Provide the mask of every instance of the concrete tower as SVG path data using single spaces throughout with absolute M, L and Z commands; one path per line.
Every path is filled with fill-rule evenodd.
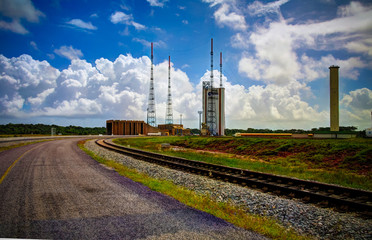
M 335 66 L 333 65 L 329 67 L 330 71 L 330 131 L 339 131 L 339 66 Z

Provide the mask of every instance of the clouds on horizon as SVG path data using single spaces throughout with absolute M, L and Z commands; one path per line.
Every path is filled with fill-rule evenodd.
M 253 82 L 252 86 L 244 86 L 230 81 L 225 76 L 227 127 L 261 127 L 265 125 L 275 128 L 309 128 L 329 125 L 329 115 L 326 108 L 309 104 L 315 98 L 311 83 L 328 79 L 328 66 L 333 65 L 340 65 L 341 76 L 349 81 L 358 81 L 361 71 L 372 67 L 372 5 L 363 4 L 357 1 L 351 1 L 348 5 L 339 6 L 332 19 L 322 20 L 318 19 L 298 22 L 294 18 L 284 19 L 281 9 L 291 0 L 280 0 L 268 2 L 257 1 L 247 4 L 240 0 L 202 0 L 206 7 L 212 8 L 212 17 L 217 27 L 229 30 L 230 46 L 239 51 L 234 61 L 241 76 Z M 136 58 L 129 54 L 119 55 L 114 61 L 98 57 L 95 61 L 87 62 L 82 51 L 69 44 L 61 43 L 59 48 L 55 48 L 53 53 L 72 62 L 66 69 L 55 69 L 48 61 L 39 61 L 26 54 L 16 57 L 8 58 L 0 54 L 0 116 L 19 118 L 60 117 L 77 119 L 87 117 L 126 119 L 145 119 L 146 114 L 150 68 L 150 59 L 146 56 Z M 197 110 L 201 109 L 201 81 L 210 79 L 208 69 L 198 82 L 191 82 L 187 74 L 182 69 L 187 69 L 188 63 L 179 69 L 172 67 L 173 110 L 175 119 L 182 113 L 185 121 L 197 122 Z M 130 42 L 137 42 L 148 48 L 151 40 L 138 33 L 150 33 L 152 37 L 156 35 L 154 29 L 160 29 L 160 26 L 151 25 L 129 8 L 121 7 L 120 11 L 109 10 L 106 16 L 100 15 L 109 24 L 121 29 L 118 33 Z M 368 126 L 372 99 L 372 90 L 364 86 L 347 92 L 340 92 L 341 124 L 363 126 Z M 16 1 L 4 0 L 7 6 L 0 4 L 0 16 L 5 16 L 4 20 L 0 19 L 0 29 L 7 30 L 23 35 L 29 33 L 23 23 L 37 23 L 46 15 L 35 8 L 31 0 L 22 0 Z M 155 89 L 158 123 L 165 117 L 168 63 L 164 61 L 155 65 Z M 67 26 L 95 34 L 101 31 L 92 23 L 81 19 L 69 17 L 63 20 L 63 27 Z M 168 0 L 148 0 L 146 4 L 160 12 L 169 7 Z M 154 46 L 161 48 L 172 47 L 168 40 L 155 36 Z M 28 42 L 29 46 L 38 52 L 38 40 Z M 90 60 L 87 50 L 79 46 Z M 131 34 L 129 28 L 134 28 L 137 34 Z M 343 54 L 332 53 L 333 49 Z M 49 53 L 50 60 L 56 57 Z M 99 16 L 89 13 L 91 18 Z M 220 76 L 216 69 L 215 76 Z
M 135 58 L 130 55 L 120 55 L 113 61 L 104 58 L 96 59 L 94 65 L 79 59 L 72 59 L 69 67 L 60 71 L 53 67 L 46 61 L 35 60 L 30 56 L 24 54 L 17 58 L 7 58 L 0 54 L 0 84 L 5 87 L 0 92 L 0 115 L 7 117 L 25 118 L 36 117 L 58 117 L 69 118 L 94 117 L 116 119 L 145 119 L 147 106 L 150 66 L 150 59 L 146 56 Z M 314 127 L 327 125 L 329 115 L 327 111 L 318 111 L 317 107 L 313 107 L 301 99 L 301 94 L 304 90 L 304 85 L 294 81 L 291 86 L 280 86 L 273 84 L 250 86 L 247 90 L 243 85 L 233 84 L 223 75 L 223 81 L 226 91 L 226 117 L 228 122 L 243 128 L 259 123 L 283 128 L 291 121 L 293 127 L 310 129 Z M 201 108 L 201 91 L 202 81 L 209 80 L 210 72 L 207 70 L 196 86 L 191 83 L 186 73 L 172 66 L 171 75 L 174 119 L 178 118 L 179 114 L 183 114 L 184 120 L 193 122 L 197 121 L 197 110 Z M 352 119 L 353 123 L 361 123 L 367 108 L 372 106 L 372 90 L 363 88 L 345 94 L 341 102 L 345 118 Z M 168 64 L 166 60 L 154 66 L 155 92 L 157 111 L 158 123 L 163 123 L 165 114 L 168 68 Z M 215 70 L 214 75 L 219 77 L 219 72 Z

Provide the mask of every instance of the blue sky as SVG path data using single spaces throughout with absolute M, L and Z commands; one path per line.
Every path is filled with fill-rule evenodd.
M 329 126 L 329 65 L 340 65 L 340 126 L 354 125 L 361 129 L 371 127 L 372 94 L 372 2 L 366 1 L 305 0 L 250 1 L 236 0 L 194 0 L 190 1 L 160 0 L 82 1 L 73 0 L 34 1 L 28 0 L 0 0 L 0 124 L 13 123 L 37 123 L 90 126 L 104 126 L 107 119 L 145 120 L 150 76 L 150 43 L 154 42 L 154 70 L 157 123 L 164 123 L 167 91 L 167 59 L 170 54 L 172 65 L 172 87 L 174 122 L 178 122 L 181 113 L 185 127 L 198 128 L 198 112 L 201 108 L 201 82 L 210 78 L 210 39 L 214 38 L 214 76 L 219 76 L 219 52 L 223 52 L 223 80 L 226 91 L 226 128 L 261 128 L 280 129 L 324 127 Z

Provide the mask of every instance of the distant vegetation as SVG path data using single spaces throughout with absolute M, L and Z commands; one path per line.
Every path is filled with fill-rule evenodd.
M 320 127 L 318 128 L 312 128 L 311 130 L 295 129 L 278 130 L 266 129 L 257 129 L 253 128 L 241 129 L 225 129 L 225 135 L 227 136 L 231 136 L 235 134 L 236 133 L 291 133 L 295 134 L 312 133 L 326 133 L 330 131 L 330 127 Z M 345 132 L 349 133 L 351 132 L 355 133 L 360 137 L 364 137 L 365 135 L 365 131 L 357 131 L 357 127 L 353 126 L 341 126 L 339 132 Z M 200 130 L 198 129 L 190 129 L 192 134 L 200 134 Z
M 106 127 L 98 127 L 90 128 L 92 127 L 68 126 L 64 127 L 64 126 L 51 125 L 37 124 L 14 124 L 10 123 L 5 125 L 0 125 L 0 134 L 3 135 L 32 135 L 30 134 L 37 135 L 51 135 L 51 128 L 56 128 L 56 134 L 69 135 L 91 135 L 106 134 Z
M 330 127 L 320 127 L 318 128 L 312 128 L 311 130 L 295 129 L 277 130 L 265 129 L 261 129 L 247 128 L 246 130 L 242 129 L 225 129 L 225 135 L 230 136 L 234 135 L 236 133 L 291 133 L 295 134 L 312 133 L 326 133 L 330 131 Z M 339 130 L 339 132 L 345 132 L 349 133 L 351 132 L 356 133 L 360 136 L 365 136 L 362 134 L 365 134 L 364 131 L 356 131 L 358 127 L 352 126 L 341 126 Z

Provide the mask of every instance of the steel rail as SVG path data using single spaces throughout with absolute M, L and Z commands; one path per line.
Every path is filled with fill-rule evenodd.
M 257 189 L 277 195 L 300 199 L 304 202 L 315 203 L 322 207 L 331 207 L 343 212 L 348 211 L 360 212 L 365 217 L 372 218 L 372 192 L 368 191 L 344 187 L 312 181 L 302 180 L 294 178 L 265 173 L 224 166 L 160 154 L 122 146 L 111 143 L 104 140 L 97 140 L 96 143 L 100 146 L 112 151 L 127 155 L 142 160 L 173 168 L 226 181 Z

